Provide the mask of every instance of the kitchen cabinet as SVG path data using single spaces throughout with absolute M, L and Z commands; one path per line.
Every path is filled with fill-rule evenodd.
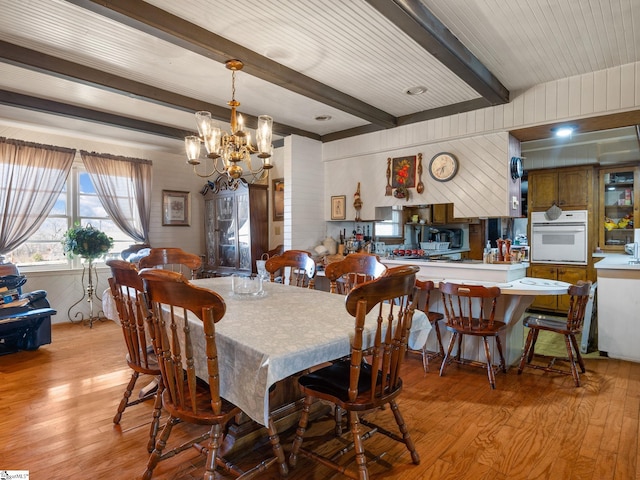
M 237 272 L 249 274 L 256 271 L 256 260 L 269 250 L 268 233 L 268 186 L 260 184 L 249 184 L 243 180 L 231 181 L 225 176 L 220 176 L 213 182 L 208 182 L 203 191 L 205 206 L 205 247 L 206 255 L 204 269 L 204 275 L 215 276 L 228 275 Z
M 431 214 L 432 224 L 441 224 L 464 223 L 471 223 L 477 220 L 473 218 L 459 217 L 454 217 L 454 204 L 450 203 L 447 204 L 435 204 L 431 205 Z
M 594 188 L 595 178 L 593 166 L 583 166 L 581 167 L 574 167 L 545 170 L 533 170 L 528 173 L 528 205 L 529 211 L 543 211 L 555 204 L 562 209 L 585 209 L 589 211 L 594 202 Z
M 632 243 L 634 239 L 634 220 L 639 218 L 640 192 L 637 186 L 640 179 L 640 168 L 634 165 L 629 165 L 621 167 L 599 169 L 599 207 L 597 221 L 599 234 L 598 239 L 598 244 L 603 251 L 614 251 L 623 252 L 625 243 Z
M 540 278 L 565 282 L 574 284 L 581 280 L 586 281 L 589 277 L 588 272 L 588 268 L 584 266 L 548 265 L 532 265 L 529 269 L 528 277 Z M 569 308 L 569 295 L 560 295 L 556 296 L 542 295 L 536 297 L 530 308 L 535 309 L 547 310 L 556 312 L 566 314 Z

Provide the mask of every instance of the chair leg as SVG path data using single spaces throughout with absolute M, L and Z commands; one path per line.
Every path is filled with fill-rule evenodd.
M 390 403 L 390 406 L 399 429 L 402 434 L 403 440 L 409 452 L 410 452 L 413 463 L 417 465 L 421 462 L 412 439 L 411 438 L 407 428 L 396 401 L 392 400 Z
M 154 402 L 154 406 L 153 417 L 150 428 L 150 436 L 147 448 L 150 454 L 152 452 L 155 446 L 156 438 L 159 428 L 162 406 L 162 395 L 164 388 L 163 382 L 161 377 L 158 377 L 158 384 L 155 398 Z
M 297 464 L 298 454 L 303 442 L 303 438 L 307 427 L 311 405 L 313 400 L 312 397 L 306 396 L 304 402 L 298 425 L 294 439 L 289 459 L 289 465 L 294 468 Z
M 143 480 L 150 480 L 152 476 L 154 468 L 155 468 L 161 459 L 163 450 L 165 448 L 173 426 L 181 421 L 177 418 L 171 416 L 165 425 L 153 451 L 150 456 L 147 465 L 147 467 L 143 475 Z
M 504 358 L 502 346 L 501 341 L 499 335 L 496 335 L 495 338 L 496 345 L 500 359 L 500 368 L 503 373 L 507 373 L 506 364 L 506 362 Z
M 529 358 L 529 351 L 533 349 L 532 342 L 534 331 L 533 329 L 530 329 L 528 333 L 524 348 L 521 357 L 518 369 L 518 374 L 521 374 L 524 368 L 525 364 Z
M 529 351 L 527 359 L 527 363 L 531 363 L 533 359 L 535 349 L 535 345 L 539 334 L 539 330 L 537 329 L 533 329 L 533 333 L 532 340 L 531 348 Z
M 571 344 L 571 340 L 569 339 L 569 335 L 564 335 L 565 343 L 569 360 L 571 371 L 576 387 L 580 386 L 579 372 L 578 374 L 576 363 L 576 360 L 573 353 Z
M 580 352 L 579 348 L 575 334 L 570 334 L 570 338 L 573 346 L 576 357 L 581 368 L 581 372 L 584 373 L 586 372 L 584 361 Z
M 443 376 L 447 365 L 449 361 L 454 345 L 455 345 L 458 334 L 457 332 L 454 332 L 450 340 L 446 355 L 445 356 L 442 362 L 440 369 L 439 376 Z
M 482 336 L 483 340 L 486 360 L 487 362 L 487 371 L 490 385 L 492 389 L 495 389 L 495 376 L 492 364 L 491 363 L 491 357 L 490 353 L 488 340 L 486 336 Z
M 139 372 L 133 371 L 129 382 L 126 388 L 122 399 L 120 402 L 116 415 L 114 416 L 113 423 L 117 424 L 121 421 L 122 414 L 127 407 L 129 403 L 129 399 L 135 386 L 137 380 L 139 376 Z
M 426 343 L 426 341 L 422 348 L 422 357 L 423 369 L 426 374 L 429 370 L 429 361 Z
M 437 321 L 433 323 L 436 333 L 437 340 L 439 351 L 441 356 L 444 357 L 445 351 L 444 353 L 444 348 L 443 346 L 441 333 L 439 325 L 439 321 Z
M 456 333 L 456 334 L 458 341 L 456 357 L 456 358 L 459 363 L 461 359 L 462 345 L 463 337 L 464 335 L 460 333 Z
M 222 434 L 222 426 L 219 424 L 214 424 L 210 430 L 209 443 L 207 450 L 207 456 L 205 466 L 205 472 L 202 480 L 215 480 L 215 475 L 216 459 L 220 445 L 220 441 Z
M 362 437 L 362 428 L 356 411 L 349 411 L 350 426 L 353 438 L 354 444 L 355 458 L 357 466 L 359 480 L 368 480 L 369 476 L 367 466 L 367 462 Z
M 271 417 L 269 419 L 268 428 L 269 440 L 271 444 L 274 455 L 279 467 L 280 475 L 285 478 L 288 474 L 288 468 L 285 457 L 275 425 Z

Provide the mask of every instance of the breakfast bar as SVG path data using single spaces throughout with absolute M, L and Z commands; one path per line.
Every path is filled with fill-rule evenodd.
M 505 360 L 508 365 L 513 365 L 519 361 L 524 344 L 524 328 L 520 319 L 537 295 L 566 295 L 569 283 L 545 279 L 526 277 L 526 263 L 498 264 L 487 264 L 477 261 L 463 261 L 439 262 L 399 258 L 397 259 L 384 259 L 383 262 L 389 266 L 412 264 L 419 266 L 420 270 L 416 277 L 422 280 L 432 280 L 437 288 L 441 282 L 451 282 L 472 285 L 499 286 L 502 296 L 497 300 L 496 319 L 507 322 L 507 329 L 501 340 L 505 350 Z M 483 361 L 482 339 L 478 338 L 465 338 L 464 349 L 464 357 Z M 432 295 L 431 310 L 443 312 L 443 308 L 440 295 Z M 427 349 L 433 351 L 437 350 L 436 339 L 431 334 L 427 342 Z M 449 332 L 443 331 L 443 343 L 447 345 L 450 337 Z M 492 358 L 497 358 L 496 352 L 491 351 Z

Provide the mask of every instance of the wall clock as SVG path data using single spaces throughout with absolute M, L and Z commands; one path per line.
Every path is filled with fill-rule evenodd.
M 455 155 L 446 152 L 442 152 L 435 155 L 431 160 L 429 166 L 429 172 L 432 177 L 433 178 L 438 181 L 443 182 L 451 180 L 456 174 L 458 170 L 458 161 Z
M 510 163 L 510 169 L 511 177 L 514 181 L 522 177 L 523 173 L 522 158 L 518 157 L 512 157 Z

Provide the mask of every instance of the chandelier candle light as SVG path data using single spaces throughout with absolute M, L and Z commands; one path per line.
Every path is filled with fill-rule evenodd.
M 209 177 L 216 173 L 228 175 L 231 179 L 238 179 L 246 174 L 240 163 L 244 162 L 247 166 L 248 171 L 253 177 L 253 181 L 262 180 L 268 175 L 268 170 L 273 167 L 270 158 L 272 154 L 272 132 L 273 118 L 267 115 L 259 115 L 256 132 L 256 146 L 252 145 L 250 133 L 245 131 L 243 116 L 237 113 L 237 108 L 241 105 L 235 98 L 235 73 L 243 68 L 243 63 L 238 60 L 228 60 L 225 64 L 227 69 L 232 70 L 232 99 L 227 103 L 231 107 L 230 134 L 223 131 L 214 123 L 210 112 L 200 111 L 195 113 L 199 136 L 186 136 L 185 141 L 185 146 L 188 159 L 186 163 L 193 165 L 194 173 L 203 178 Z M 200 158 L 201 143 L 204 143 L 207 153 L 207 157 L 213 160 L 213 169 L 209 173 L 201 174 L 195 168 L 201 163 Z M 259 167 L 254 169 L 251 162 L 251 154 L 256 154 L 261 159 Z

